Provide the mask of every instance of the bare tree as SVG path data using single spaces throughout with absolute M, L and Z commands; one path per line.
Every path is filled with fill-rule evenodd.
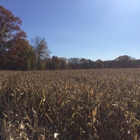
M 39 37 L 37 35 L 33 41 L 33 45 L 35 52 L 35 53 L 37 57 L 37 69 L 41 69 L 42 65 L 42 63 L 41 63 L 43 59 L 51 57 L 50 56 L 50 51 L 49 51 L 47 43 L 44 38 L 41 38 Z

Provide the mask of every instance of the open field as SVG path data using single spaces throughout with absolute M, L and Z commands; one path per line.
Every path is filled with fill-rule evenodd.
M 35 71 L 23 72 L 1 71 L 0 74 L 0 110 L 1 136 L 5 139 L 9 140 L 10 138 L 16 140 L 26 139 L 33 140 L 53 140 L 55 135 L 59 134 L 58 139 L 61 140 L 132 140 L 138 140 L 140 137 L 140 69 L 103 69 L 99 70 L 88 70 L 54 71 Z

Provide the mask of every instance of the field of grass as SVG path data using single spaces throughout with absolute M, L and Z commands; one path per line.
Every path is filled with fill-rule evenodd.
M 99 70 L 88 70 L 54 71 L 31 71 L 27 72 L 5 71 L 0 71 L 0 123 L 1 137 L 5 140 L 11 140 L 12 138 L 15 140 L 54 140 L 54 136 L 58 135 L 58 140 L 138 140 L 140 137 L 140 69 L 103 69 Z

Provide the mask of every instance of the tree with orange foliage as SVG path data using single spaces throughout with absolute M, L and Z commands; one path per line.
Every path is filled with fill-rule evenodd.
M 26 39 L 26 33 L 20 29 L 20 24 L 21 26 L 22 22 L 19 18 L 14 16 L 10 11 L 6 9 L 2 6 L 0 6 L 0 68 L 3 69 L 28 69 L 29 66 L 27 66 L 29 62 L 28 61 L 30 53 L 31 55 L 32 50 L 27 40 Z

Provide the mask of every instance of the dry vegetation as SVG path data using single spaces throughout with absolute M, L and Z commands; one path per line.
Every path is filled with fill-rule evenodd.
M 61 140 L 131 140 L 137 140 L 140 136 L 140 69 L 106 69 L 102 70 L 84 70 L 62 71 L 38 71 L 22 72 L 0 71 L 0 107 L 1 139 L 8 140 L 14 139 L 15 140 L 53 140 L 55 135 L 59 134 L 58 139 Z

